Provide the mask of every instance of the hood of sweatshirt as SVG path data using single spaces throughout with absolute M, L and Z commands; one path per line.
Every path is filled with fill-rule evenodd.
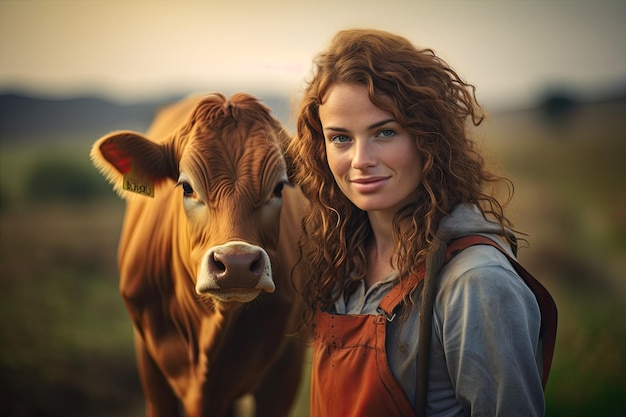
M 469 235 L 498 235 L 502 236 L 503 231 L 501 226 L 497 223 L 487 220 L 475 205 L 461 204 L 454 208 L 451 214 L 442 219 L 437 230 L 436 237 L 447 244 L 452 240 Z M 511 232 L 507 230 L 506 233 L 513 237 Z

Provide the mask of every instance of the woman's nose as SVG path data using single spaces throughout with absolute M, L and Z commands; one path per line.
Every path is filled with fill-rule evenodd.
M 376 157 L 372 151 L 372 148 L 367 140 L 356 140 L 355 142 L 353 158 L 352 159 L 352 164 L 353 168 L 360 170 L 366 169 L 371 167 L 375 165 L 376 161 Z

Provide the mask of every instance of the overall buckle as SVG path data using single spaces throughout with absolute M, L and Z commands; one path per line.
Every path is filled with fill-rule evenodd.
M 380 307 L 377 307 L 377 311 L 379 315 L 384 316 L 385 318 L 388 322 L 392 322 L 395 318 L 396 317 L 396 313 L 394 311 L 392 315 L 390 315 L 384 310 Z

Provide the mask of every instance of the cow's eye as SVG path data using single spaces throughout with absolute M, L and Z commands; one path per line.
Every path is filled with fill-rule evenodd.
M 194 191 L 190 184 L 186 183 L 188 182 L 183 182 L 182 181 L 181 186 L 183 190 L 183 196 L 186 197 L 191 197 L 194 195 Z
M 279 182 L 275 187 L 273 191 L 273 197 L 278 198 L 282 198 L 282 192 L 284 188 L 285 184 L 284 182 Z

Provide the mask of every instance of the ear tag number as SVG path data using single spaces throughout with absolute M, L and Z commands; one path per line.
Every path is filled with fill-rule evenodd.
M 139 194 L 150 197 L 154 197 L 154 185 L 151 181 L 143 179 L 144 180 L 140 180 L 136 177 L 129 174 L 125 174 L 123 178 L 123 190 Z

